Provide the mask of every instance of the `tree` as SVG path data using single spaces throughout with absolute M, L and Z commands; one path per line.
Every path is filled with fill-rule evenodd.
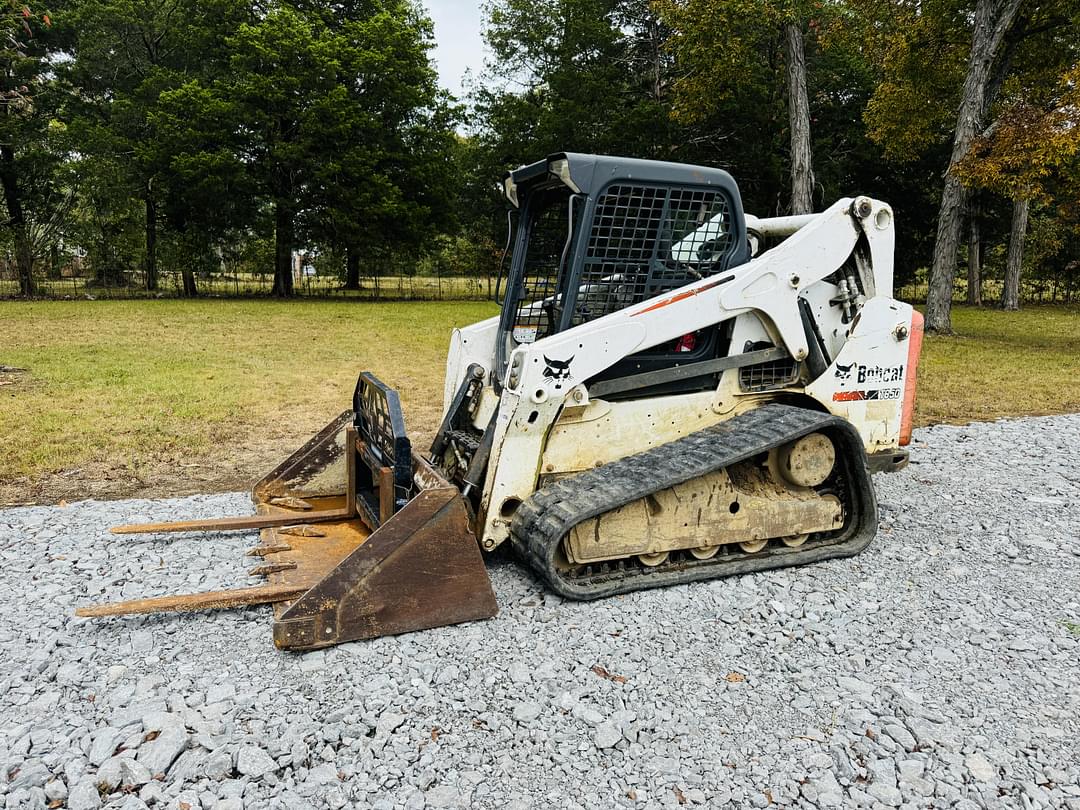
M 1032 220 L 1031 227 L 1032 232 L 1031 249 L 1025 252 L 1029 258 L 1031 274 L 1051 287 L 1052 300 L 1057 300 L 1059 293 L 1066 302 L 1080 299 L 1080 154 L 1075 154 L 1045 181 L 1046 197 L 1053 203 L 1040 206 Z
M 362 251 L 370 255 L 411 237 L 414 242 L 452 210 L 446 157 L 452 136 L 453 114 L 439 94 L 429 61 L 430 23 L 404 0 L 326 3 L 273 3 L 264 8 L 239 0 L 154 0 L 156 9 L 146 9 L 131 0 L 86 0 L 109 12 L 114 23 L 125 22 L 98 54 L 87 44 L 80 74 L 89 86 L 102 88 L 83 119 L 85 140 L 97 155 L 127 155 L 131 192 L 145 200 L 146 264 L 152 265 L 159 219 L 195 257 L 222 251 L 229 239 L 274 234 L 274 295 L 289 296 L 293 291 L 293 254 L 306 238 L 347 249 L 353 268 Z M 111 83 L 106 73 L 114 48 L 133 52 L 126 75 Z M 190 261 L 182 269 L 185 293 L 195 294 L 195 278 Z M 149 62 L 146 41 L 163 45 Z
M 426 244 L 434 244 L 434 235 L 454 223 L 456 180 L 450 155 L 454 148 L 456 111 L 437 85 L 437 78 L 428 56 L 432 43 L 431 23 L 413 7 L 398 0 L 390 0 L 361 9 L 341 8 L 342 15 L 326 21 L 337 40 L 342 79 L 339 102 L 322 110 L 318 134 L 323 139 L 322 157 L 314 166 L 309 192 L 310 205 L 301 218 L 304 232 L 315 240 L 342 249 L 346 257 L 345 289 L 360 289 L 360 263 L 398 254 L 417 257 Z
M 810 99 L 808 94 L 806 28 L 819 29 L 828 8 L 797 2 L 773 3 L 762 0 L 743 0 L 733 3 L 722 0 L 694 0 L 686 3 L 670 1 L 660 5 L 665 19 L 675 31 L 672 46 L 681 67 L 675 86 L 677 115 L 686 121 L 699 123 L 728 116 L 715 116 L 713 112 L 725 102 L 736 104 L 737 119 L 745 116 L 751 106 L 777 98 L 774 87 L 784 85 L 783 101 L 787 112 L 788 148 L 788 172 L 791 192 L 787 210 L 795 215 L 813 211 L 814 178 L 812 152 Z M 778 61 L 782 61 L 783 79 L 778 76 Z
M 21 295 L 28 297 L 35 294 L 34 259 L 26 201 L 29 188 L 25 175 L 30 167 L 54 162 L 46 145 L 50 117 L 47 112 L 56 99 L 48 96 L 53 82 L 50 68 L 47 32 L 52 23 L 48 14 L 34 15 L 28 7 L 9 0 L 0 6 L 0 133 L 0 186 L 7 211 L 6 226 L 13 240 Z
M 663 48 L 667 32 L 650 5 L 642 0 L 496 0 L 485 7 L 487 18 L 485 36 L 495 59 L 488 65 L 489 81 L 476 91 L 476 124 L 488 154 L 487 183 L 507 168 L 558 151 L 617 153 L 641 157 L 670 158 L 678 154 L 675 127 L 669 119 L 670 58 Z
M 964 159 L 955 169 L 959 181 L 1004 195 L 1012 200 L 1012 219 L 1001 305 L 1004 310 L 1019 309 L 1019 286 L 1031 201 L 1044 195 L 1045 180 L 1080 151 L 1080 68 L 1073 63 L 1050 91 L 1043 87 L 1024 87 L 1018 80 L 1011 90 L 1006 106 L 989 129 L 975 140 Z
M 158 167 L 162 214 L 180 243 L 194 256 L 206 255 L 215 241 L 249 229 L 258 224 L 261 211 L 260 188 L 253 180 L 245 160 L 244 124 L 237 107 L 215 87 L 207 87 L 201 80 L 193 79 L 172 90 L 162 92 L 148 121 L 155 137 L 144 145 L 146 164 Z M 194 296 L 197 292 L 192 261 L 183 261 L 180 266 L 184 295 Z
M 883 5 L 872 0 L 854 0 L 859 15 L 865 22 L 866 49 L 878 67 L 879 77 L 864 114 L 870 138 L 879 145 L 886 160 L 901 171 L 920 160 L 929 166 L 927 181 L 937 187 L 952 150 L 958 108 L 970 50 L 971 34 L 968 25 L 971 15 L 965 4 L 968 0 L 945 0 L 939 3 L 918 5 L 898 2 Z M 918 251 L 916 261 L 930 263 L 938 241 L 936 234 L 940 227 L 940 215 L 930 224 L 929 249 Z M 942 197 L 938 192 L 920 210 L 941 209 Z M 898 211 L 897 223 L 904 222 Z
M 374 224 L 380 218 L 372 197 L 385 201 L 393 225 L 414 214 L 402 185 L 413 182 L 406 148 L 420 132 L 450 127 L 437 115 L 433 74 L 427 60 L 429 25 L 407 3 L 343 4 L 334 12 L 346 15 L 340 20 L 325 12 L 275 2 L 263 16 L 242 25 L 228 40 L 230 73 L 216 88 L 233 106 L 241 127 L 243 161 L 254 183 L 272 210 L 275 238 L 274 295 L 288 296 L 293 293 L 292 256 L 304 226 L 315 230 L 313 212 L 321 208 L 326 215 L 320 227 L 337 227 L 347 247 L 359 248 L 361 236 L 374 234 L 363 220 L 370 215 Z M 359 193 L 360 201 L 347 199 L 348 193 Z
M 472 134 L 459 143 L 456 156 L 463 173 L 458 205 L 468 238 L 488 246 L 481 254 L 491 256 L 496 267 L 507 237 L 507 212 L 494 184 L 507 169 L 537 160 L 552 152 L 571 151 L 693 162 L 705 153 L 701 144 L 683 123 L 671 117 L 674 58 L 668 47 L 670 29 L 651 2 L 641 0 L 492 0 L 485 4 L 485 38 L 493 57 L 486 65 L 486 80 L 472 91 Z
M 942 332 L 951 331 L 950 311 L 961 230 L 971 193 L 960 168 L 973 144 L 994 123 L 999 95 L 1011 77 L 1026 76 L 1028 86 L 1045 87 L 1045 70 L 1036 66 L 1048 56 L 1054 66 L 1075 40 L 1075 4 L 1067 0 L 1036 5 L 1016 0 L 952 0 L 915 6 L 899 3 L 885 8 L 860 1 L 860 9 L 873 19 L 878 33 L 877 51 L 884 75 L 866 111 L 872 137 L 882 145 L 887 156 L 902 161 L 925 155 L 940 143 L 949 143 L 949 157 L 943 162 L 944 180 L 939 206 L 927 304 L 927 329 Z M 981 241 L 979 222 L 969 236 L 969 272 Z
M 951 305 L 963 212 L 967 199 L 967 192 L 956 171 L 978 134 L 985 125 L 984 119 L 988 106 L 987 89 L 991 84 L 992 70 L 1001 53 L 1006 37 L 1021 7 L 1022 0 L 978 0 L 975 7 L 970 52 L 957 117 L 952 149 L 939 210 L 937 234 L 926 307 L 926 328 L 934 332 L 951 333 Z M 1026 208 L 1024 213 L 1026 229 Z
M 121 162 L 98 157 L 73 160 L 69 165 L 72 174 L 78 176 L 79 184 L 73 216 L 65 235 L 79 245 L 89 266 L 93 271 L 93 283 L 103 286 L 120 286 L 128 284 L 132 275 L 137 269 L 142 229 L 140 200 L 132 197 L 127 179 L 127 166 Z
M 813 211 L 813 195 L 814 179 L 812 163 L 809 102 L 807 92 L 807 73 L 802 21 L 797 19 L 788 19 L 783 24 L 785 44 L 785 71 L 787 79 L 787 102 L 789 114 L 791 178 L 792 192 L 790 210 L 792 214 L 807 214 Z
M 154 130 L 163 95 L 176 90 L 195 77 L 211 83 L 226 72 L 222 55 L 225 35 L 249 17 L 250 9 L 238 0 L 78 0 L 64 17 L 75 33 L 73 47 L 74 59 L 64 65 L 66 76 L 78 90 L 69 103 L 69 115 L 89 184 L 86 192 L 101 199 L 112 196 L 140 201 L 143 236 L 142 263 L 147 290 L 158 289 L 158 248 L 162 198 L 184 194 L 184 187 L 167 188 L 173 176 L 169 154 L 160 149 L 163 133 Z M 186 295 L 195 295 L 194 275 L 185 272 L 183 288 Z M 96 170 L 104 165 L 109 167 L 107 174 Z

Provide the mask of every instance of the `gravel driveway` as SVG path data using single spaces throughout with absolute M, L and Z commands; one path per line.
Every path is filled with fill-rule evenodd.
M 502 613 L 494 620 L 298 655 L 274 651 L 268 609 L 90 622 L 71 617 L 77 603 L 243 585 L 253 534 L 172 540 L 112 537 L 107 526 L 140 520 L 194 518 L 247 510 L 247 496 L 238 494 L 155 501 L 91 502 L 0 511 L 0 714 L 0 796 L 9 808 L 170 808 L 445 807 L 519 808 L 705 806 L 1080 808 L 1080 414 L 921 430 L 916 434 L 915 463 L 900 474 L 877 477 L 883 521 L 878 539 L 858 558 L 581 604 L 556 599 L 510 563 L 490 567 Z

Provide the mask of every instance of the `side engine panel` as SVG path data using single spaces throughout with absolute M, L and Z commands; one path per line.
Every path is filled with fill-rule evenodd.
M 913 307 L 887 297 L 875 297 L 866 302 L 858 314 L 847 340 L 825 372 L 806 387 L 806 391 L 833 413 L 850 421 L 861 434 L 868 454 L 886 452 L 900 447 L 905 394 L 913 370 L 909 367 L 909 348 L 913 335 Z

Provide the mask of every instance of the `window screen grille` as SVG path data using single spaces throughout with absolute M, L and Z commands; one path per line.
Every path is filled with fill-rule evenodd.
M 587 246 L 583 270 L 574 306 L 572 325 L 590 321 L 723 269 L 731 247 L 730 207 L 723 191 L 709 189 L 621 184 L 609 187 L 598 200 Z

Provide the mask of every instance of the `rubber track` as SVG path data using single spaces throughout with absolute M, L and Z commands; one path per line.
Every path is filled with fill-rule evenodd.
M 575 599 L 593 599 L 631 591 L 854 555 L 863 549 L 875 536 L 878 522 L 876 497 L 867 467 L 863 441 L 848 421 L 831 415 L 774 402 L 666 444 L 554 482 L 537 491 L 519 507 L 511 524 L 511 541 L 518 552 L 558 595 Z M 843 500 L 845 514 L 845 526 L 832 532 L 815 534 L 802 546 L 793 549 L 774 542 L 754 555 L 735 550 L 738 546 L 728 546 L 710 560 L 697 560 L 684 553 L 653 569 L 631 560 L 581 566 L 588 574 L 571 576 L 557 569 L 555 561 L 559 545 L 573 526 L 647 495 L 746 460 L 813 431 L 827 433 L 837 447 L 837 465 L 826 484 Z

